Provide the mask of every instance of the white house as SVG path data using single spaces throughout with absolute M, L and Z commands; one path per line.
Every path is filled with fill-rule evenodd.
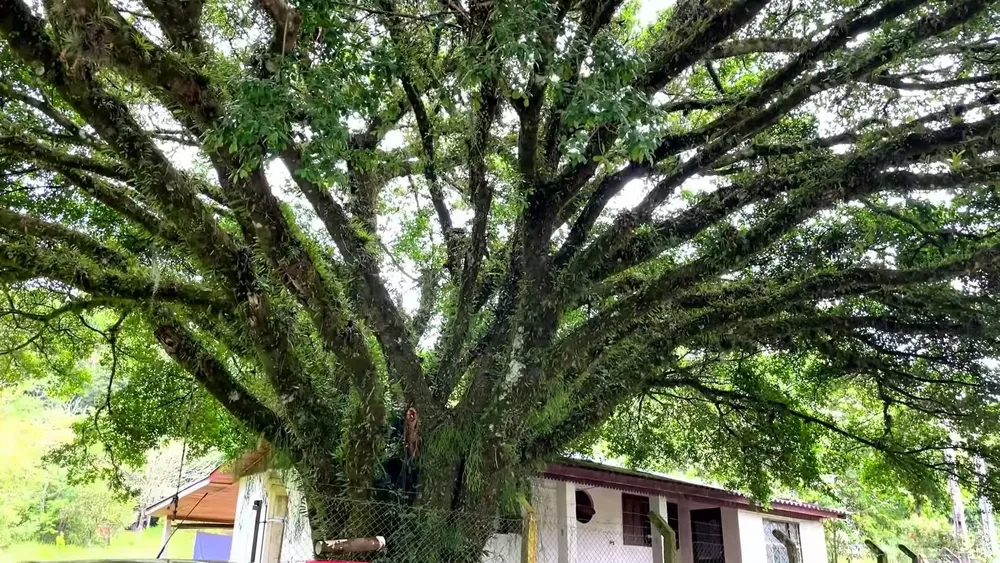
M 648 515 L 651 510 L 662 516 L 676 533 L 680 563 L 827 563 L 823 519 L 844 517 L 843 513 L 796 501 L 774 500 L 767 511 L 736 492 L 667 477 L 578 460 L 564 460 L 549 466 L 537 481 L 531 496 L 537 522 L 537 563 L 662 563 L 663 539 L 651 524 Z M 312 538 L 302 501 L 292 479 L 283 478 L 276 471 L 266 471 L 246 476 L 229 486 L 236 487 L 235 504 L 227 515 L 197 515 L 215 522 L 232 519 L 232 545 L 229 560 L 235 563 L 296 563 L 314 559 Z M 521 532 L 494 535 L 486 545 L 482 563 L 519 563 L 522 557 Z M 178 502 L 177 519 L 185 515 L 184 506 L 194 506 L 198 499 L 181 497 Z M 169 518 L 172 512 L 160 506 L 149 512 Z M 233 491 L 219 491 L 231 499 Z M 187 527 L 197 527 L 189 516 Z

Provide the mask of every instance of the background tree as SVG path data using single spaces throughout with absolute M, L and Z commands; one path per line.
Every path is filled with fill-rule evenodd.
M 997 466 L 996 346 L 998 234 L 996 187 L 998 11 L 990 0 L 679 0 L 650 25 L 639 24 L 643 6 L 614 0 L 374 1 L 105 0 L 0 0 L 3 119 L 0 152 L 5 184 L 0 211 L 0 264 L 6 289 L 4 356 L 17 369 L 73 370 L 79 353 L 101 345 L 110 377 L 105 399 L 81 438 L 102 444 L 111 471 L 166 434 L 235 450 L 263 436 L 301 470 L 318 535 L 382 531 L 350 508 L 388 488 L 410 504 L 427 508 L 501 510 L 543 464 L 594 435 L 620 409 L 660 401 L 663 418 L 690 439 L 680 443 L 763 497 L 775 481 L 792 485 L 818 479 L 814 443 L 830 437 L 839 449 L 872 449 L 888 472 L 918 485 L 945 471 L 975 485 L 972 453 Z M 771 378 L 761 364 L 807 357 L 788 377 Z M 474 558 L 489 530 L 449 548 Z M 999 477 L 992 471 L 980 486 L 995 495 Z M 952 464 L 941 457 L 947 447 L 960 453 Z M 842 403 L 858 416 L 839 417 Z
M 98 532 L 98 527 L 105 526 L 114 534 L 122 533 L 131 521 L 133 504 L 110 490 L 106 482 L 74 483 L 67 479 L 67 469 L 44 462 L 44 456 L 52 448 L 73 438 L 71 422 L 74 417 L 67 404 L 57 398 L 45 396 L 33 385 L 29 388 L 0 388 L 0 444 L 5 452 L 3 471 L 0 475 L 0 494 L 6 499 L 0 512 L 0 554 L 14 544 L 33 542 L 55 543 L 59 536 L 70 545 L 83 546 L 105 542 Z

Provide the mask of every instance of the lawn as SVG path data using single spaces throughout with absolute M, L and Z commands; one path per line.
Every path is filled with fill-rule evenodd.
M 19 561 L 55 561 L 117 559 L 153 559 L 157 556 L 162 538 L 162 528 L 151 528 L 140 533 L 123 531 L 115 535 L 108 546 L 101 545 L 88 547 L 71 545 L 57 546 L 53 544 L 31 543 L 16 544 L 5 548 L 0 548 L 0 563 L 13 563 Z M 195 530 L 177 530 L 171 539 L 164 556 L 173 559 L 188 559 L 192 558 Z

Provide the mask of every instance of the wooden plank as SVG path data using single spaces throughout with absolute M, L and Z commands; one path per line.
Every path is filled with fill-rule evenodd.
M 374 537 L 345 539 L 325 540 L 320 540 L 315 543 L 314 550 L 317 556 L 353 553 L 375 553 L 380 551 L 385 548 L 386 542 L 384 536 L 376 536 Z
M 288 508 L 288 501 L 287 490 L 282 481 L 272 471 L 267 482 L 267 493 L 268 499 L 266 519 L 267 525 L 265 533 L 263 556 L 261 563 L 278 563 L 281 559 L 281 550 Z
M 649 516 L 651 524 L 664 539 L 663 543 L 664 555 L 663 559 L 664 563 L 678 563 L 678 559 L 676 550 L 677 542 L 676 534 L 666 521 L 658 514 L 654 511 L 650 511 Z
M 925 559 L 921 556 L 914 552 L 906 546 L 902 544 L 899 544 L 898 547 L 911 561 L 913 563 L 924 563 Z
M 886 553 L 876 544 L 872 541 L 867 539 L 863 541 L 867 547 L 871 550 L 874 555 L 876 559 L 877 563 L 888 563 L 888 557 Z

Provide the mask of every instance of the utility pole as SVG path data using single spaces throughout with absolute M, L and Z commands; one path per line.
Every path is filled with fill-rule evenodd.
M 966 524 L 964 501 L 956 473 L 957 461 L 955 450 L 951 447 L 944 450 L 945 459 L 950 470 L 947 483 L 952 507 L 952 516 L 953 536 L 961 551 L 961 563 L 967 563 L 966 548 L 968 544 L 967 522 Z
M 996 529 L 996 523 L 993 506 L 989 499 L 984 495 L 980 495 L 979 501 L 982 541 L 987 562 L 995 563 L 999 562 L 998 555 Z M 981 484 L 985 481 L 987 467 L 985 461 L 982 457 L 977 455 L 974 459 L 975 465 L 975 470 Z
M 964 545 L 968 537 L 965 513 L 964 501 L 957 477 L 953 471 L 949 473 L 948 482 L 948 491 L 952 506 L 952 516 L 953 534 L 954 538 Z M 948 448 L 944 453 L 946 461 L 951 468 L 956 468 L 956 455 L 954 449 Z

